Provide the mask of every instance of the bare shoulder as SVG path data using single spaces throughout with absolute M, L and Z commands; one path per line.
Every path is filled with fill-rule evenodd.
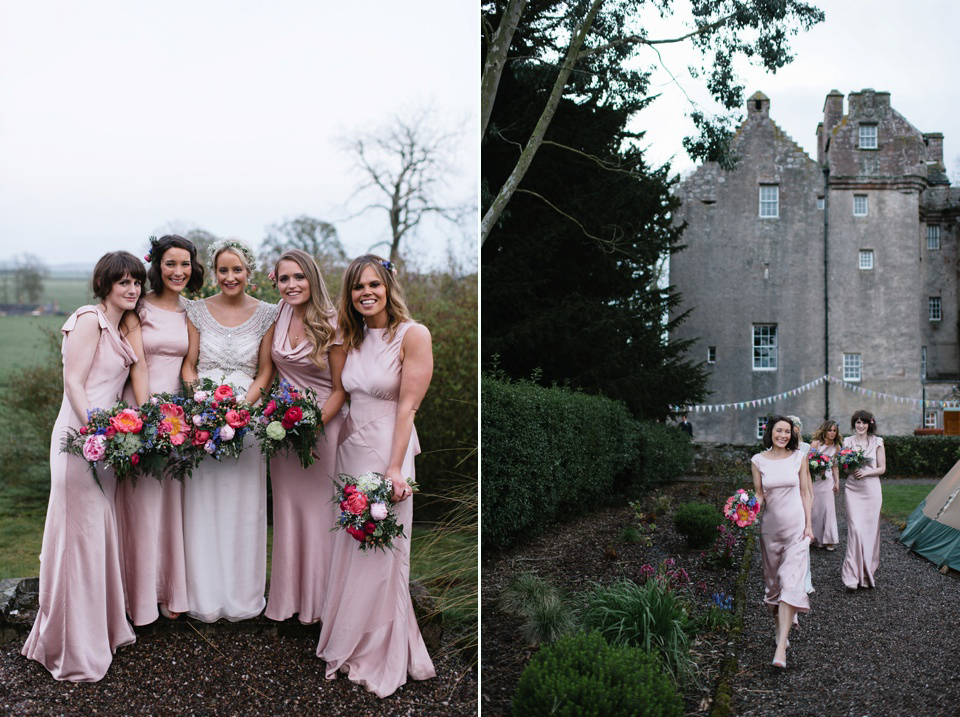
M 421 323 L 411 323 L 410 327 L 405 331 L 403 338 L 405 342 L 409 340 L 416 341 L 424 341 L 428 343 L 431 341 L 431 335 L 429 329 Z

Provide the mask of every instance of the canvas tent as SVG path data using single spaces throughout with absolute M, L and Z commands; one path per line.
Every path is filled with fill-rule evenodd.
M 948 566 L 960 572 L 960 494 L 960 462 L 957 462 L 920 504 L 908 519 L 906 527 L 900 537 L 900 541 L 911 550 L 928 559 L 939 567 Z

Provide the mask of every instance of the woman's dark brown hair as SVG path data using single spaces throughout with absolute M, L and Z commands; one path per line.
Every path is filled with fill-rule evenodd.
M 774 415 L 768 417 L 764 430 L 763 439 L 763 446 L 768 449 L 773 447 L 773 443 L 772 434 L 774 426 L 779 422 L 785 422 L 790 429 L 790 438 L 785 449 L 792 451 L 797 449 L 799 445 L 799 438 L 793 431 L 794 423 L 788 418 L 781 415 Z
M 191 264 L 191 274 L 186 286 L 186 291 L 193 292 L 199 291 L 203 284 L 204 274 L 204 267 L 199 259 L 196 247 L 190 240 L 178 235 L 165 235 L 152 244 L 150 252 L 151 260 L 147 275 L 151 289 L 159 296 L 163 293 L 164 289 L 162 278 L 162 263 L 164 255 L 171 248 L 183 249 L 189 252 Z
M 867 431 L 868 435 L 876 435 L 876 422 L 872 413 L 862 409 L 857 411 L 852 415 L 850 425 L 855 434 L 855 425 L 858 420 L 861 420 L 868 425 Z
M 100 300 L 105 300 L 110 293 L 114 284 L 128 275 L 135 280 L 139 280 L 142 286 L 146 280 L 146 272 L 141 261 L 128 251 L 114 251 L 103 255 L 97 263 L 94 270 L 91 285 L 93 295 Z M 134 310 L 139 311 L 143 298 L 142 290 Z

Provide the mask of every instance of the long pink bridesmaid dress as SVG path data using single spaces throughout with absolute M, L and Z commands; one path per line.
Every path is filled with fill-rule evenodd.
M 839 541 L 836 514 L 836 497 L 833 491 L 834 481 L 832 468 L 828 468 L 821 478 L 811 475 L 813 486 L 812 526 L 814 535 L 813 545 L 836 545 Z M 837 454 L 837 445 L 825 446 L 821 444 L 817 449 L 819 453 L 832 457 Z
M 392 505 L 400 524 L 404 527 L 405 537 L 394 541 L 394 550 L 361 552 L 356 541 L 343 530 L 336 533 L 317 655 L 326 662 L 326 677 L 333 680 L 338 670 L 380 697 L 388 697 L 410 677 L 419 681 L 437 675 L 417 625 L 409 590 L 410 537 L 412 528 L 412 497 Z M 403 335 L 414 323 L 403 322 L 390 342 L 384 340 L 385 329 L 365 329 L 361 347 L 349 352 L 342 376 L 343 385 L 350 397 L 350 408 L 337 454 L 337 471 L 355 476 L 370 471 L 385 473 L 390 457 L 401 378 L 400 348 Z M 414 477 L 414 457 L 420 450 L 415 428 L 413 430 L 402 465 L 403 477 Z
M 840 578 L 847 588 L 875 587 L 874 574 L 879 565 L 880 549 L 880 513 L 882 505 L 882 494 L 879 476 L 872 476 L 857 480 L 850 475 L 846 477 L 844 494 L 847 518 L 847 540 L 845 556 Z M 883 445 L 883 439 L 877 436 L 869 436 L 867 448 L 864 452 L 870 467 L 876 466 L 877 449 Z M 854 436 L 844 438 L 843 447 L 855 447 Z
M 298 614 L 300 623 L 309 624 L 319 620 L 325 595 L 334 537 L 331 531 L 339 512 L 333 498 L 337 443 L 344 419 L 339 411 L 325 426 L 324 435 L 318 438 L 316 452 L 320 456 L 309 468 L 303 469 L 297 454 L 277 455 L 269 461 L 273 500 L 273 542 L 269 596 L 265 612 L 266 618 L 281 621 Z M 304 340 L 293 349 L 287 336 L 294 309 L 281 301 L 272 348 L 272 357 L 279 376 L 301 389 L 310 388 L 316 392 L 319 409 L 334 391 L 329 363 L 321 370 L 309 356 L 313 343 Z
M 172 479 L 159 480 L 141 476 L 134 487 L 133 481 L 122 481 L 117 490 L 116 508 L 126 599 L 127 610 L 135 626 L 149 624 L 158 618 L 158 604 L 176 613 L 188 611 L 183 534 L 182 482 Z M 179 311 L 168 311 L 144 301 L 140 313 L 145 359 L 148 369 L 150 393 L 180 393 L 180 369 L 188 347 L 187 318 L 184 307 L 186 300 L 182 299 Z M 133 406 L 136 402 L 128 382 L 123 399 Z
M 809 567 L 809 540 L 804 538 L 805 516 L 800 491 L 799 473 L 803 461 L 807 460 L 807 451 L 796 450 L 786 458 L 772 461 L 765 452 L 754 455 L 751 461 L 759 468 L 765 501 L 760 523 L 761 549 L 765 590 L 764 603 L 774 610 L 782 601 L 804 613 L 809 611 L 809 600 L 806 585 L 806 578 Z
M 117 482 L 113 470 L 99 466 L 100 490 L 85 459 L 59 451 L 66 429 L 82 427 L 65 394 L 52 433 L 50 454 L 51 486 L 40 555 L 39 611 L 21 654 L 44 665 L 56 680 L 99 681 L 110 667 L 115 648 L 135 642 L 135 633 L 126 618 L 114 503 Z M 132 347 L 99 309 L 91 305 L 79 308 L 63 325 L 63 355 L 79 316 L 93 312 L 98 317 L 101 332 L 94 358 L 84 385 L 91 407 L 108 408 L 118 401 L 131 366 L 137 359 Z

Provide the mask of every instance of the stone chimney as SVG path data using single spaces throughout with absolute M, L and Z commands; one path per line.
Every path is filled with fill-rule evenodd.
M 770 101 L 768 97 L 758 90 L 747 100 L 748 120 L 756 115 L 764 117 L 769 117 Z
M 943 133 L 924 133 L 923 135 L 926 146 L 926 159 L 928 163 L 935 163 L 939 166 L 943 166 Z

